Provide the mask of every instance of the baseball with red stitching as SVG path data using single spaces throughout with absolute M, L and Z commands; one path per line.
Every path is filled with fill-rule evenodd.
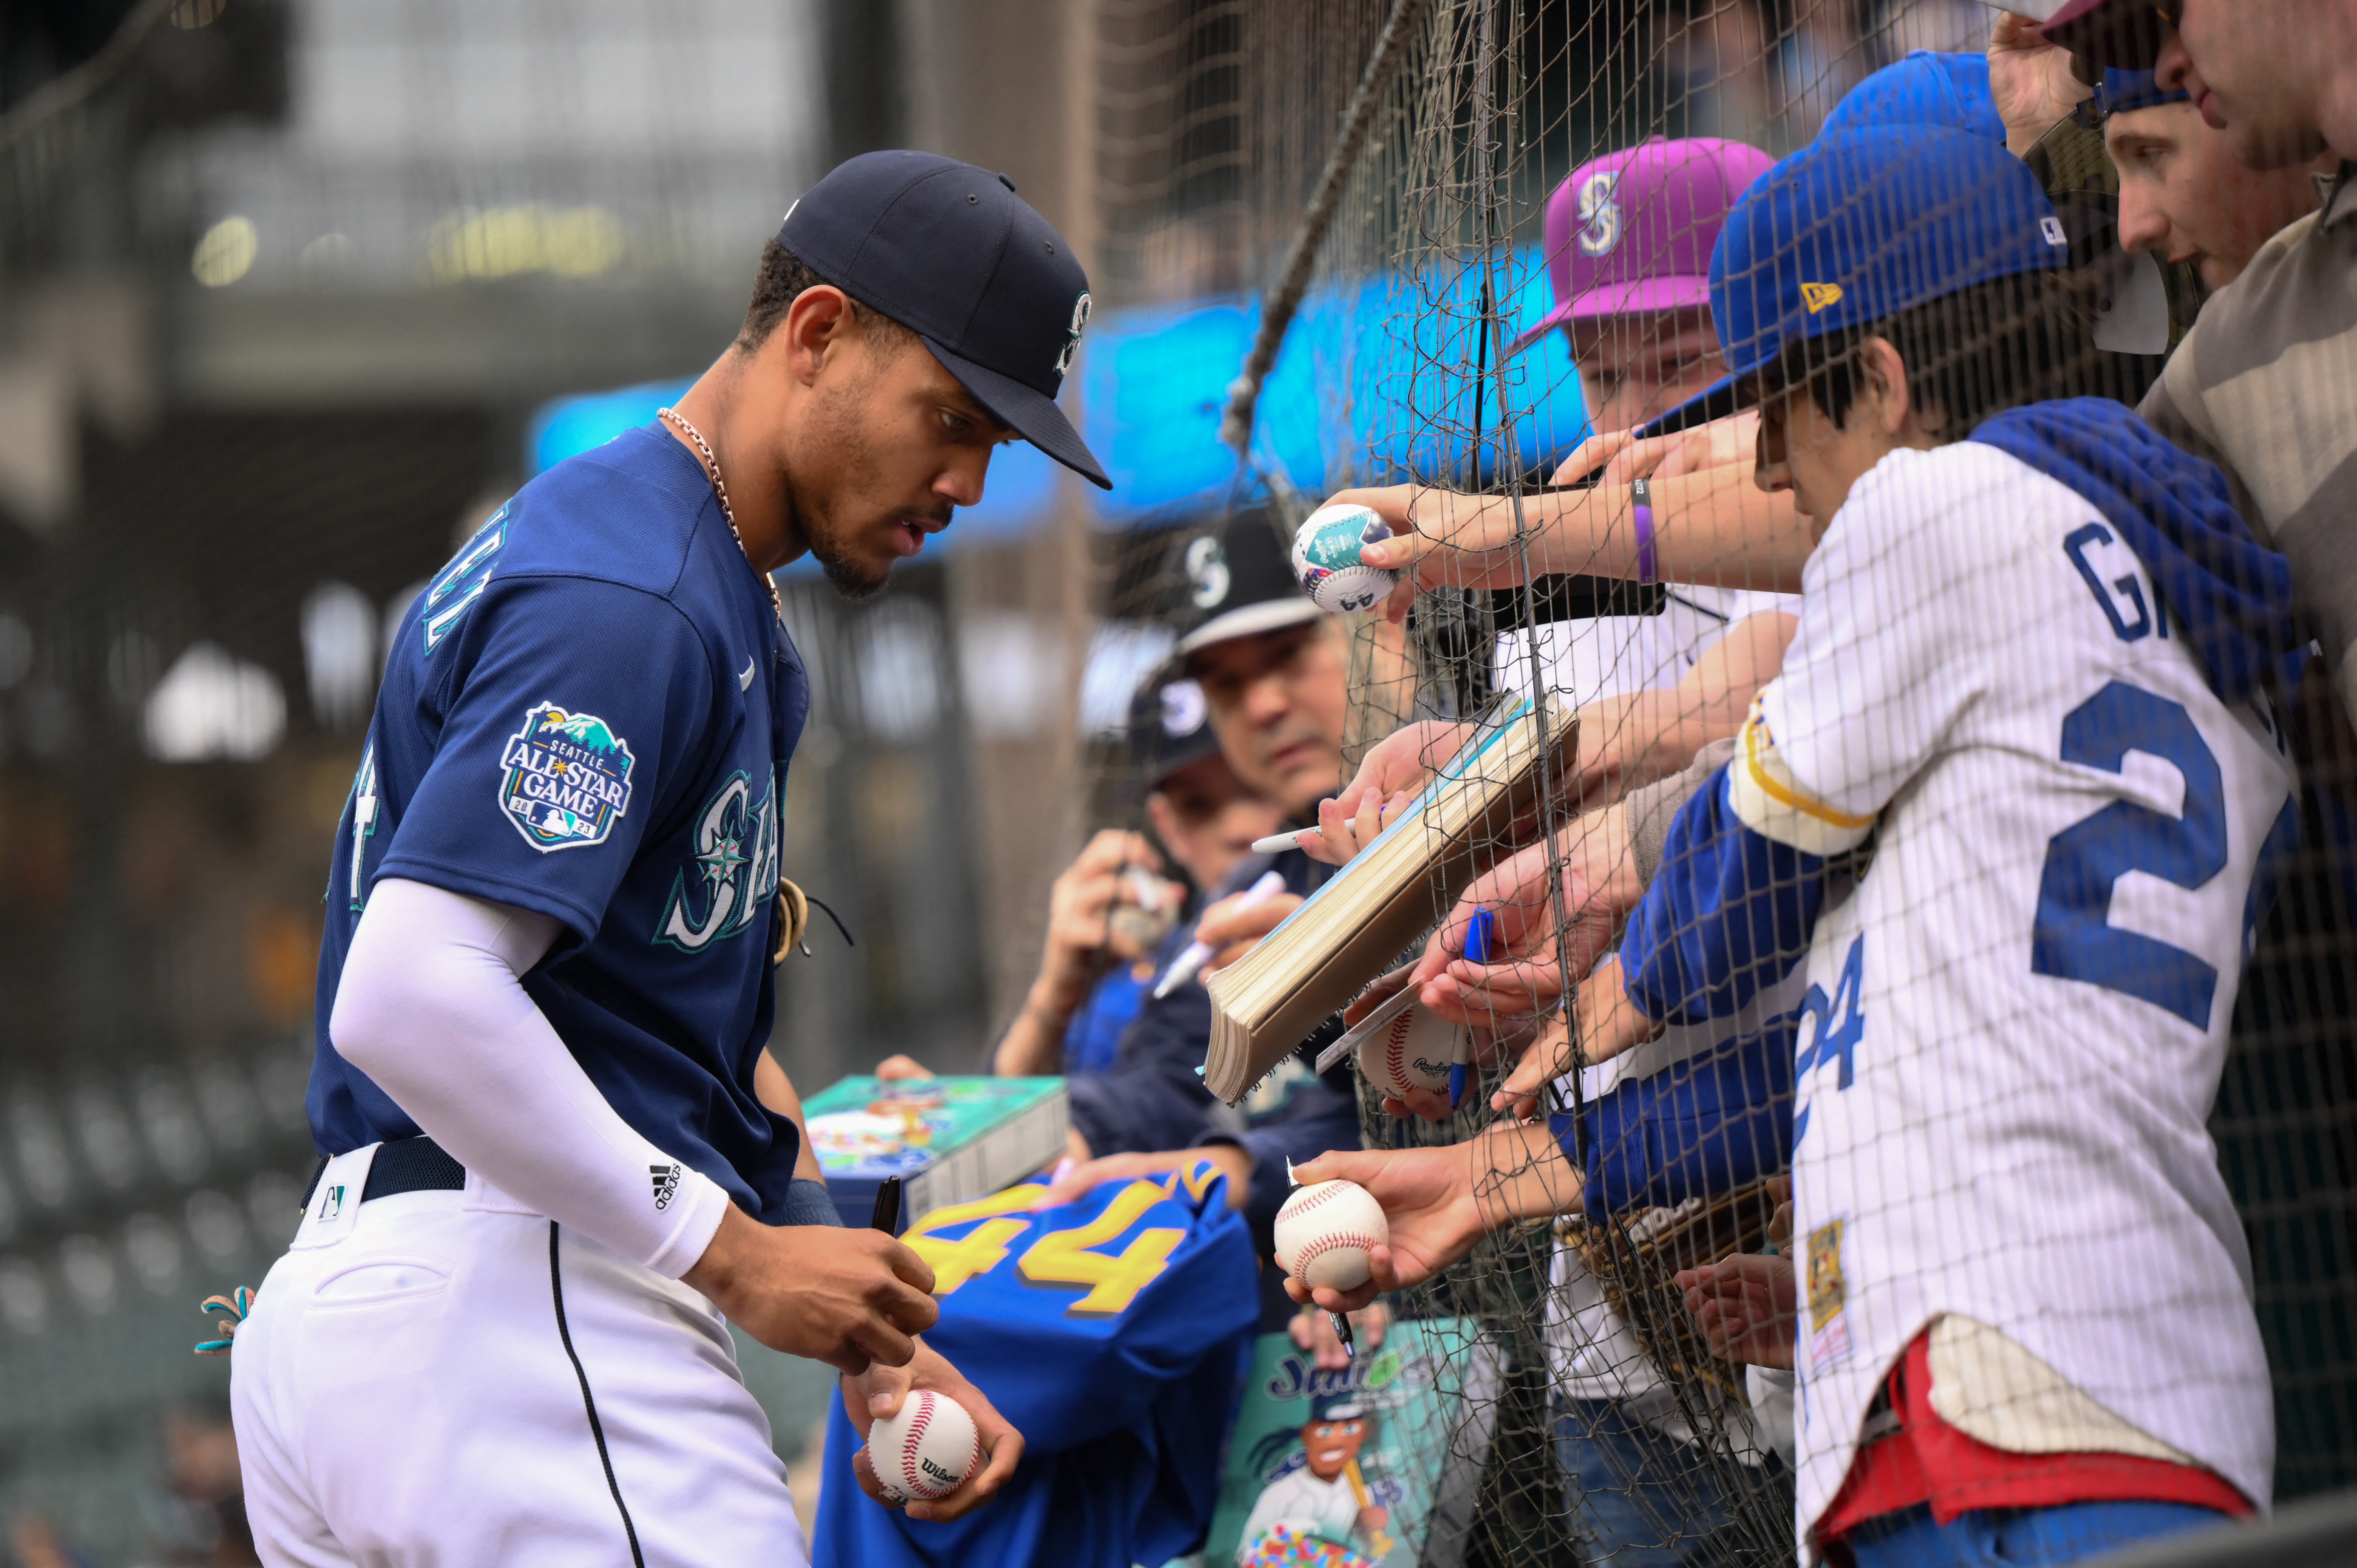
M 1411 1087 L 1446 1095 L 1459 1026 L 1444 1021 L 1419 1003 L 1411 1003 L 1382 1027 L 1361 1039 L 1356 1053 L 1361 1077 L 1383 1094 L 1403 1100 Z
M 1371 1276 L 1370 1248 L 1388 1241 L 1388 1224 L 1382 1208 L 1365 1188 L 1345 1179 L 1301 1185 L 1280 1209 L 1275 1223 L 1275 1256 L 1286 1273 L 1308 1285 L 1350 1290 L 1366 1283 Z
M 895 1415 L 873 1422 L 867 1444 L 869 1458 L 881 1488 L 897 1503 L 944 1497 L 954 1491 L 981 1460 L 979 1434 L 970 1414 L 950 1396 L 929 1389 L 910 1391 Z

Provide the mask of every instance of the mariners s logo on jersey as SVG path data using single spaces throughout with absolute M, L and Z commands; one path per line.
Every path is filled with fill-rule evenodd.
M 748 774 L 735 773 L 707 801 L 694 822 L 695 845 L 688 865 L 678 872 L 654 940 L 692 954 L 747 929 L 776 891 L 780 871 L 777 794 L 773 772 L 758 800 L 753 797 Z
M 526 843 L 543 853 L 602 843 L 628 808 L 634 758 L 628 743 L 594 714 L 572 712 L 544 701 L 528 710 L 520 729 L 503 749 L 500 805 Z

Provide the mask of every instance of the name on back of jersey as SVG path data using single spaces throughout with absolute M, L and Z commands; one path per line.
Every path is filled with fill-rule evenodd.
M 543 701 L 527 711 L 518 732 L 508 739 L 501 757 L 500 807 L 525 842 L 542 853 L 603 843 L 628 809 L 634 757 L 627 741 L 613 733 L 603 719 Z

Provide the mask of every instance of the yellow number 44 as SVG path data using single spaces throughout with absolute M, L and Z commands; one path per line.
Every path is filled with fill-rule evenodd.
M 926 1214 L 901 1240 L 934 1270 L 934 1295 L 944 1298 L 973 1278 L 987 1273 L 1006 1259 L 1012 1240 L 1030 1227 L 1029 1219 L 1005 1218 L 1009 1212 L 1028 1210 L 1043 1190 L 1039 1185 L 1023 1185 L 974 1202 L 943 1207 Z M 975 1219 L 984 1220 L 962 1238 L 943 1238 L 932 1232 Z
M 1152 1228 L 1142 1231 L 1116 1255 L 1092 1251 L 1118 1237 L 1171 1193 L 1164 1182 L 1138 1179 L 1124 1188 L 1096 1219 L 1080 1229 L 1049 1233 L 1035 1241 L 1018 1261 L 1021 1276 L 1034 1283 L 1083 1284 L 1092 1288 L 1066 1310 L 1071 1316 L 1114 1316 L 1129 1308 L 1141 1290 L 1162 1273 L 1187 1232 L 1178 1228 Z

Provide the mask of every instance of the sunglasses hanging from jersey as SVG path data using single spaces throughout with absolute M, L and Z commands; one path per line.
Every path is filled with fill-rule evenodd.
M 772 958 L 773 966 L 783 962 L 790 951 L 797 949 L 805 956 L 813 956 L 805 939 L 813 906 L 824 912 L 842 935 L 847 946 L 856 946 L 856 940 L 838 914 L 828 904 L 809 896 L 791 880 L 780 877 L 779 889 L 780 940 Z

